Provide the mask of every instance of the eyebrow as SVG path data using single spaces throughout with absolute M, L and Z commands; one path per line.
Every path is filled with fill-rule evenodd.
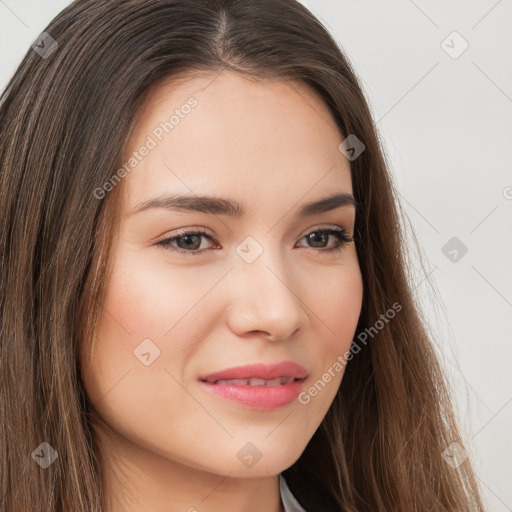
M 236 201 L 209 196 L 203 196 L 178 195 L 174 196 L 162 196 L 145 201 L 135 206 L 128 214 L 131 215 L 152 209 L 159 208 L 174 211 L 196 212 L 219 215 L 225 215 L 237 218 L 241 218 L 245 215 L 246 211 L 244 204 Z M 360 205 L 350 193 L 342 192 L 303 205 L 298 212 L 298 217 L 307 217 L 326 212 L 344 206 L 350 205 L 357 209 Z

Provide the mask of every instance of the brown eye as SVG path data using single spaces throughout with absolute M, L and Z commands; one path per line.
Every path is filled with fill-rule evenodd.
M 164 249 L 190 255 L 195 255 L 204 251 L 206 249 L 200 249 L 201 245 L 201 239 L 205 238 L 213 242 L 213 238 L 204 231 L 196 231 L 183 232 L 175 236 L 162 240 L 155 245 L 161 245 Z
M 310 248 L 318 249 L 322 252 L 331 252 L 340 251 L 344 245 L 354 241 L 352 237 L 348 235 L 344 229 L 340 228 L 332 228 L 328 229 L 321 229 L 313 231 L 302 237 L 314 245 Z M 328 243 L 330 235 L 336 237 L 338 243 L 334 246 L 329 248 L 324 248 L 324 243 Z

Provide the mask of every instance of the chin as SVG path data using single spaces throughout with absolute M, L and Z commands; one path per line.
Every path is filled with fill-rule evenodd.
M 187 465 L 195 466 L 196 468 L 210 473 L 237 478 L 267 478 L 270 476 L 276 475 L 293 465 L 300 456 L 304 448 L 302 446 L 299 450 L 291 448 L 284 453 L 282 448 L 278 449 L 265 447 L 258 451 L 248 443 L 244 442 L 240 449 L 237 442 L 237 447 L 234 451 L 234 456 L 226 456 L 226 450 L 219 454 L 220 456 L 212 460 L 202 460 L 195 464 L 190 460 Z

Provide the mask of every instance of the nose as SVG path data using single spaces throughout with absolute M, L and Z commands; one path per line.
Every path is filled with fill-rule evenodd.
M 285 263 L 277 253 L 267 249 L 251 264 L 241 259 L 235 262 L 235 268 L 231 274 L 230 297 L 231 302 L 228 308 L 228 321 L 230 329 L 239 337 L 258 336 L 265 336 L 269 341 L 285 340 L 304 331 L 309 322 L 309 317 L 306 312 L 307 308 L 307 298 L 300 295 L 307 289 L 308 281 L 301 281 Z

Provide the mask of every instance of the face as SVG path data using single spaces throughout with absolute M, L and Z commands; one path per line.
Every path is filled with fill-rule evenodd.
M 344 370 L 333 370 L 335 363 L 351 346 L 362 304 L 362 281 L 355 244 L 347 238 L 354 234 L 355 208 L 346 198 L 353 194 L 349 163 L 338 147 L 343 138 L 324 104 L 313 91 L 298 83 L 254 81 L 226 71 L 219 75 L 204 75 L 160 86 L 149 98 L 130 136 L 126 161 L 137 151 L 137 160 L 123 178 L 122 217 L 94 350 L 83 371 L 86 389 L 101 418 L 128 450 L 190 469 L 241 477 L 260 477 L 281 472 L 297 460 L 325 416 L 339 388 Z M 305 206 L 336 195 L 342 196 L 323 209 Z M 225 374 L 217 372 L 249 365 L 265 365 Z M 316 392 L 307 392 L 317 383 Z

